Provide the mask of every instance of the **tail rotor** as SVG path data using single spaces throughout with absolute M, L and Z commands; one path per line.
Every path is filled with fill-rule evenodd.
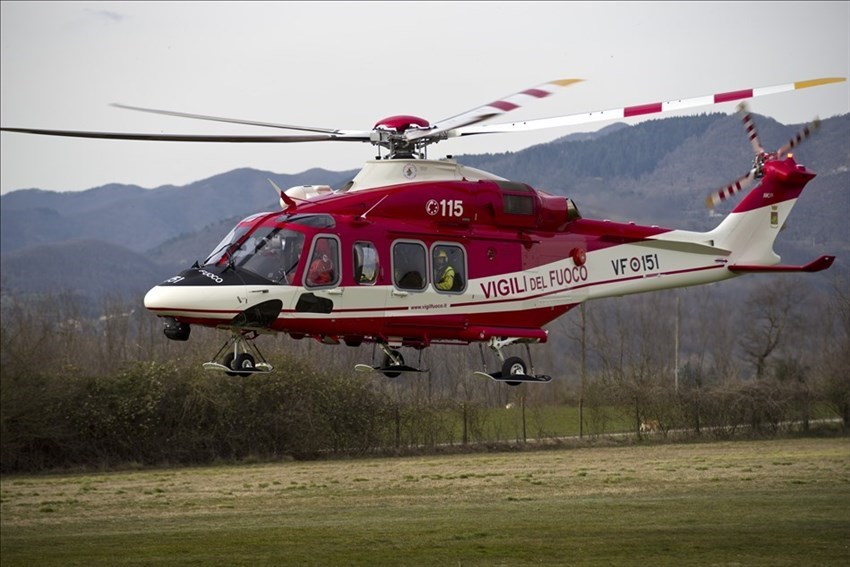
M 740 177 L 730 184 L 709 194 L 705 201 L 708 208 L 712 209 L 720 203 L 734 196 L 750 185 L 752 181 L 763 176 L 763 171 L 765 163 L 779 158 L 807 139 L 819 129 L 821 121 L 817 117 L 813 122 L 807 125 L 776 152 L 766 152 L 761 144 L 753 119 L 745 103 L 740 103 L 737 109 L 742 116 L 742 121 L 755 155 L 752 167 L 749 172 Z

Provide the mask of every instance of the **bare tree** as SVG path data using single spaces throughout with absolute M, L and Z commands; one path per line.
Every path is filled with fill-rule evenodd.
M 744 306 L 741 339 L 741 348 L 745 358 L 755 366 L 755 377 L 760 380 L 765 377 L 767 360 L 781 344 L 798 321 L 799 317 L 796 307 L 801 304 L 806 295 L 805 288 L 797 281 L 787 278 L 776 278 L 752 292 Z
M 845 429 L 850 429 L 850 374 L 848 370 L 850 366 L 850 283 L 845 276 L 834 281 L 830 302 L 825 312 L 819 319 L 822 340 L 813 364 L 816 378 L 816 388 L 820 398 L 841 418 Z

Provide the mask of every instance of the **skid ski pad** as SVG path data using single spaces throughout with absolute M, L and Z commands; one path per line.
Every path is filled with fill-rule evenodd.
M 527 383 L 546 383 L 551 381 L 553 377 L 546 375 L 513 375 L 503 376 L 501 372 L 498 372 L 490 374 L 485 372 L 476 371 L 472 373 L 476 376 L 490 379 L 501 382 L 505 382 L 510 384 Z
M 272 371 L 273 367 L 266 363 L 256 363 L 252 369 L 246 369 L 234 370 L 222 364 L 211 362 L 207 362 L 202 365 L 205 370 L 220 371 L 233 373 L 237 372 L 242 373 L 268 373 Z
M 404 365 L 399 365 L 384 367 L 376 367 L 363 364 L 356 364 L 354 368 L 356 372 L 372 372 L 385 373 L 389 372 L 394 373 L 411 372 L 420 373 L 427 372 L 427 369 L 420 369 Z

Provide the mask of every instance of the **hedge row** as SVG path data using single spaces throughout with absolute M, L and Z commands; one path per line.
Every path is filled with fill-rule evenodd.
M 296 361 L 289 360 L 285 371 L 256 375 L 246 379 L 188 371 L 170 363 L 138 362 L 107 376 L 28 374 L 5 374 L 0 385 L 2 408 L 0 423 L 0 454 L 3 472 L 73 466 L 111 466 L 133 462 L 144 464 L 184 464 L 248 458 L 305 457 L 328 451 L 363 452 L 384 443 L 389 402 L 384 395 L 372 389 L 367 382 L 349 378 L 317 374 Z

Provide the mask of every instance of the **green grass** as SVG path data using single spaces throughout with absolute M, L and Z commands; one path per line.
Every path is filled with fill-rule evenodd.
M 6 477 L 0 480 L 1 565 L 497 565 L 837 565 L 850 563 L 850 445 L 846 438 L 626 446 L 410 458 L 307 462 L 114 473 Z
M 542 406 L 525 408 L 525 433 L 527 439 L 554 437 L 578 436 L 580 431 L 579 408 L 572 406 Z M 480 410 L 473 419 L 480 428 L 479 438 L 474 440 L 482 442 L 494 442 L 523 440 L 522 408 L 518 405 L 510 409 L 501 408 Z M 635 427 L 633 421 L 627 417 L 627 413 L 615 407 L 607 407 L 593 410 L 585 409 L 584 416 L 585 423 L 584 434 L 593 435 L 632 431 Z M 454 439 L 462 439 L 462 419 L 457 410 L 450 415 Z M 470 438 L 474 438 L 476 433 L 470 432 Z
M 525 430 L 527 439 L 537 439 L 578 436 L 580 432 L 579 408 L 575 406 L 539 406 L 527 407 L 525 411 Z M 522 410 L 518 405 L 512 409 L 490 408 L 480 410 L 478 417 L 481 427 L 480 442 L 493 442 L 523 440 Z M 584 434 L 588 436 L 627 432 L 635 432 L 636 426 L 633 409 L 613 406 L 584 408 Z M 814 405 L 810 419 L 835 419 L 837 415 L 824 405 Z M 454 439 L 462 439 L 462 419 L 457 410 L 450 415 L 453 420 Z M 675 428 L 687 428 L 676 424 Z

